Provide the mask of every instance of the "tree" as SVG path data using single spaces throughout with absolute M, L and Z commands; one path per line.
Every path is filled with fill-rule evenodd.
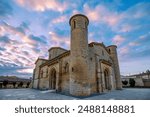
M 126 80 L 121 82 L 123 83 L 121 84 L 127 85 L 128 83 L 128 81 Z
M 22 87 L 23 86 L 23 82 L 20 82 L 19 86 Z
M 13 85 L 15 89 L 16 83 L 17 82 L 13 82 Z
M 29 88 L 30 82 L 28 82 L 26 88 Z
M 134 87 L 135 85 L 135 80 L 132 78 L 130 78 L 129 81 L 130 87 Z
M 6 89 L 8 82 L 8 80 L 4 80 L 3 83 L 3 84 Z

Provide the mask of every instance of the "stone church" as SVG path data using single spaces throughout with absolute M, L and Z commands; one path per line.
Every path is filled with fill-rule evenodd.
M 117 46 L 115 45 L 111 45 L 106 47 L 103 43 L 92 42 L 88 44 L 88 26 L 89 22 L 88 18 L 84 15 L 80 14 L 77 14 L 71 17 L 69 22 L 71 29 L 71 39 L 70 50 L 67 50 L 63 48 L 59 47 L 53 47 L 48 50 L 49 54 L 49 59 L 45 60 L 47 59 L 38 58 L 34 65 L 36 65 L 34 70 L 33 77 L 32 87 L 34 88 L 41 89 L 51 89 L 65 94 L 69 94 L 75 96 L 88 96 L 92 94 L 98 93 L 107 92 L 111 90 L 120 89 L 122 88 L 118 59 L 117 54 Z

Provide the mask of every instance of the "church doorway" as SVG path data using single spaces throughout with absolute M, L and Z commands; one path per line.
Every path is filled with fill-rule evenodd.
M 51 83 L 50 88 L 52 89 L 56 89 L 56 70 L 54 69 L 51 70 L 50 81 L 50 85 Z
M 109 74 L 108 70 L 105 69 L 104 72 L 104 83 L 105 87 L 103 87 L 107 90 L 109 90 Z

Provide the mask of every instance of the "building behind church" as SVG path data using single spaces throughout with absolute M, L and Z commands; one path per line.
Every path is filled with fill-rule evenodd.
M 65 94 L 68 94 L 76 96 L 88 96 L 92 94 L 106 92 L 111 90 L 120 89 L 122 88 L 122 83 L 121 83 L 119 66 L 117 52 L 117 46 L 115 45 L 111 45 L 107 47 L 102 43 L 92 42 L 88 44 L 88 26 L 89 22 L 88 18 L 84 15 L 80 14 L 77 14 L 71 17 L 69 22 L 71 29 L 71 37 L 70 50 L 67 50 L 60 47 L 53 47 L 48 50 L 49 54 L 49 59 L 46 59 L 38 58 L 34 65 L 36 65 L 34 71 L 33 78 L 32 87 L 38 89 L 52 89 Z
M 150 70 L 146 70 L 148 71 L 137 74 L 125 76 L 121 76 L 122 83 L 123 85 L 123 87 L 129 87 L 130 85 L 130 79 L 134 79 L 135 83 L 135 87 L 149 87 L 150 89 Z M 124 84 L 123 82 L 126 81 L 127 81 L 127 84 Z

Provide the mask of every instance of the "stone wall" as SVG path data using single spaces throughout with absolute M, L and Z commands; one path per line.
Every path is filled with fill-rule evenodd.
M 32 88 L 33 88 L 37 89 L 38 87 L 38 83 L 39 79 L 34 79 L 34 81 L 32 83 Z
M 135 86 L 144 86 L 144 84 L 142 78 L 131 78 L 135 80 Z M 128 83 L 127 85 L 121 84 L 124 86 L 130 86 L 129 81 L 130 78 L 123 78 L 120 80 L 125 81 L 125 80 L 129 82 Z
M 97 93 L 97 84 L 96 80 L 97 82 L 96 71 L 96 67 L 97 67 L 96 63 L 96 59 L 94 53 L 94 49 L 93 48 L 89 48 L 89 81 L 90 83 L 91 93 Z
M 59 47 L 52 47 L 49 51 L 49 60 L 54 58 L 67 51 L 67 50 L 64 49 Z
M 34 73 L 33 77 L 34 75 L 32 83 L 33 84 L 32 88 L 39 88 L 39 84 L 40 72 L 40 67 L 38 67 L 47 61 L 43 59 L 37 59 L 36 63 L 34 64 L 36 64 L 35 67 L 33 75 Z
M 144 86 L 146 87 L 150 87 L 150 79 L 143 79 Z
M 62 71 L 61 84 L 61 91 L 64 93 L 68 94 L 69 93 L 70 79 L 70 70 L 71 72 L 70 65 L 70 57 L 68 56 L 63 58 L 62 59 Z
M 70 75 L 70 60 L 69 56 L 67 56 L 59 60 L 54 64 L 49 66 L 45 66 L 41 68 L 41 71 L 43 71 L 43 74 L 41 78 L 40 77 L 40 81 L 39 85 L 40 89 L 51 89 L 51 77 L 52 79 L 51 73 L 54 68 L 56 71 L 56 90 L 58 90 L 59 92 L 59 90 L 64 93 L 67 93 L 68 95 L 69 91 L 69 87 L 70 79 L 69 81 Z M 65 68 L 66 66 L 67 63 L 69 68 Z
M 89 64 L 90 68 L 89 66 L 90 77 L 91 93 L 104 92 L 108 91 L 104 88 L 105 86 L 104 75 L 104 71 L 106 68 L 109 72 L 109 81 L 108 79 L 110 90 L 112 90 L 116 89 L 116 84 L 114 72 L 113 67 L 112 61 L 110 57 L 108 52 L 107 51 L 103 46 L 99 44 L 100 45 L 94 45 L 91 47 L 89 47 Z M 106 61 L 106 63 L 102 63 L 102 61 Z

